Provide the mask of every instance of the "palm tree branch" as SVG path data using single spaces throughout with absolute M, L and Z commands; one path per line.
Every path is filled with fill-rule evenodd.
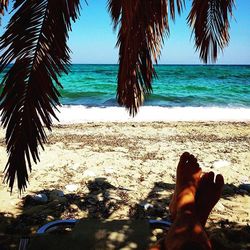
M 114 22 L 114 29 L 120 23 L 117 46 L 121 47 L 120 48 L 119 56 L 120 64 L 118 76 L 117 99 L 119 104 L 124 106 L 129 109 L 130 114 L 134 115 L 138 110 L 139 106 L 143 103 L 144 98 L 144 94 L 150 93 L 152 90 L 151 83 L 154 72 L 152 60 L 152 54 L 156 55 L 156 51 L 158 51 L 157 46 L 161 46 L 156 42 L 158 42 L 156 37 L 158 29 L 163 29 L 167 27 L 167 23 L 165 27 L 162 27 L 163 22 L 159 23 L 152 23 L 153 14 L 157 14 L 161 14 L 161 9 L 158 9 L 158 13 L 155 10 L 148 12 L 150 6 L 157 6 L 150 1 L 142 3 L 142 0 L 130 1 L 119 1 L 118 5 L 114 0 L 109 2 L 109 9 Z M 155 41 L 151 40 L 155 37 Z
M 185 0 L 169 0 L 170 10 L 170 14 L 172 19 L 175 20 L 175 17 L 176 7 L 177 5 L 177 10 L 178 14 L 181 14 L 182 11 L 185 6 Z
M 206 63 L 209 61 L 216 62 L 218 54 L 218 50 L 223 50 L 228 44 L 230 39 L 229 32 L 228 33 L 230 27 L 229 20 L 229 16 L 232 16 L 232 11 L 234 4 L 234 0 L 193 0 L 192 7 L 187 20 L 190 26 L 192 27 L 195 38 L 195 44 L 196 48 L 200 53 L 200 58 Z
M 169 33 L 168 14 L 168 4 L 170 2 L 171 16 L 174 20 L 175 6 L 176 2 L 178 12 L 180 13 L 184 5 L 184 0 L 154 0 L 130 0 L 126 1 L 118 0 L 109 0 L 108 4 L 108 8 L 114 23 L 114 30 L 119 26 L 117 46 L 119 47 L 119 69 L 118 76 L 117 99 L 119 104 L 126 107 L 129 111 L 130 115 L 135 115 L 138 111 L 139 107 L 144 103 L 144 96 L 150 94 L 152 91 L 151 81 L 156 75 L 153 64 L 154 61 L 156 64 L 160 54 L 164 36 Z
M 9 2 L 9 0 L 0 0 L 0 15 L 4 15 L 4 10 L 7 10 Z
M 14 65 L 7 71 L 2 83 L 4 87 L 1 96 L 0 108 L 2 116 L 2 123 L 6 130 L 6 135 L 7 151 L 9 154 L 9 158 L 5 168 L 5 180 L 12 191 L 16 175 L 19 191 L 23 190 L 27 187 L 28 176 L 27 165 L 31 172 L 31 158 L 36 163 L 39 159 L 38 144 L 43 148 L 43 143 L 46 142 L 46 134 L 43 126 L 50 130 L 52 123 L 51 115 L 56 118 L 54 110 L 59 103 L 59 93 L 55 85 L 61 86 L 58 80 L 58 76 L 63 72 L 67 73 L 70 60 L 69 55 L 69 50 L 66 43 L 68 36 L 68 31 L 71 28 L 70 23 L 71 19 L 76 20 L 79 9 L 79 0 L 16 0 L 14 7 L 15 13 L 11 19 L 6 31 L 0 39 L 0 49 L 3 53 L 0 62 L 0 71 L 4 70 L 9 64 L 14 61 Z

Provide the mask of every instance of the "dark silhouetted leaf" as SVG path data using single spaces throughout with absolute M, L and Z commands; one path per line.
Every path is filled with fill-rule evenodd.
M 153 61 L 157 63 L 158 56 L 159 57 L 164 35 L 169 33 L 168 14 L 168 1 L 164 0 L 130 0 L 124 1 L 118 0 L 110 0 L 108 3 L 108 8 L 112 17 L 115 29 L 120 23 L 117 46 L 119 46 L 119 68 L 118 79 L 117 98 L 119 104 L 126 107 L 133 116 L 137 113 L 144 100 L 144 96 L 148 94 L 152 91 L 152 78 L 156 75 L 153 65 Z M 171 17 L 175 18 L 175 0 L 170 0 Z M 177 9 L 180 14 L 184 3 L 182 0 L 176 0 Z
M 59 103 L 58 98 L 59 94 L 54 84 L 61 86 L 58 80 L 58 76 L 62 72 L 67 73 L 70 60 L 69 55 L 69 50 L 66 43 L 68 36 L 68 32 L 71 28 L 70 23 L 71 19 L 76 20 L 79 8 L 79 0 L 16 0 L 14 6 L 15 12 L 11 19 L 6 31 L 0 39 L 0 49 L 2 53 L 0 61 L 0 72 L 4 70 L 10 63 L 14 62 L 6 74 L 2 83 L 4 87 L 0 99 L 1 101 L 0 106 L 2 123 L 6 130 L 6 140 L 9 157 L 5 170 L 5 181 L 7 181 L 12 191 L 16 176 L 20 192 L 26 188 L 28 179 L 28 167 L 31 171 L 31 158 L 36 163 L 39 159 L 38 146 L 43 147 L 43 143 L 47 140 L 44 128 L 51 129 L 52 120 L 51 116 L 55 116 L 54 109 Z
M 193 28 L 195 39 L 195 44 L 197 49 L 200 53 L 200 58 L 206 63 L 209 61 L 215 62 L 217 60 L 218 50 L 222 50 L 228 45 L 230 37 L 229 34 L 229 23 L 228 16 L 232 15 L 232 9 L 234 5 L 234 0 L 193 0 L 192 8 L 188 17 L 188 21 L 189 25 Z
M 9 0 L 0 0 L 0 14 L 4 15 L 4 10 L 7 10 L 8 4 L 9 4 Z

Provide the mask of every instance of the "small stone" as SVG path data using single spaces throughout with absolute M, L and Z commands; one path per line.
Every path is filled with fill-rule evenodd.
M 96 175 L 93 171 L 87 170 L 85 172 L 84 170 L 83 177 L 87 178 L 85 177 L 95 177 Z
M 77 191 L 78 187 L 78 185 L 74 184 L 69 184 L 65 186 L 65 187 L 68 192 L 73 192 Z
M 110 200 L 113 200 L 111 199 L 118 201 L 122 201 L 122 198 L 114 194 L 111 194 L 109 197 Z
M 33 196 L 32 195 L 32 199 L 38 203 L 39 204 L 44 204 L 48 202 L 48 198 L 46 194 L 38 194 Z
M 139 205 L 143 207 L 145 211 L 151 208 L 153 208 L 153 205 L 148 203 L 142 203 Z
M 75 204 L 70 204 L 69 209 L 73 212 L 75 212 L 79 210 L 79 207 Z
M 104 170 L 106 174 L 110 174 L 114 173 L 114 171 L 112 167 L 106 167 Z
M 103 196 L 101 192 L 100 195 L 99 193 L 96 197 L 99 202 L 105 201 L 104 200 L 104 194 Z
M 76 171 L 80 166 L 81 165 L 71 165 L 70 167 L 71 169 Z
M 230 162 L 225 160 L 218 160 L 213 163 L 213 168 L 217 169 L 225 167 L 228 167 L 230 164 Z
M 55 220 L 54 216 L 50 215 L 49 214 L 46 218 L 47 221 L 51 221 Z
M 241 184 L 240 183 L 239 188 L 246 191 L 250 193 L 250 184 Z
M 219 202 L 215 205 L 215 210 L 220 211 L 220 212 L 224 211 L 225 208 L 223 204 Z

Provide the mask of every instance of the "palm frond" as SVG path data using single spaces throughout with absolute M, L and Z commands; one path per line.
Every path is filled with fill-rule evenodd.
M 230 39 L 229 32 L 228 33 L 230 27 L 228 18 L 232 15 L 232 11 L 234 4 L 234 0 L 193 0 L 191 10 L 188 17 L 188 23 L 192 28 L 194 33 L 195 39 L 195 44 L 197 49 L 200 53 L 200 58 L 206 63 L 209 61 L 215 62 L 217 59 L 218 51 L 224 49 L 228 44 Z
M 19 190 L 21 191 L 26 188 L 28 179 L 28 167 L 31 172 L 31 158 L 36 163 L 39 159 L 38 145 L 43 147 L 46 137 L 44 126 L 50 130 L 52 122 L 51 116 L 56 117 L 53 110 L 59 103 L 59 94 L 55 85 L 61 86 L 58 80 L 58 76 L 63 72 L 67 73 L 70 60 L 69 55 L 69 49 L 66 44 L 71 19 L 76 20 L 79 8 L 79 0 L 16 0 L 14 7 L 15 13 L 12 17 L 7 27 L 6 31 L 0 39 L 0 49 L 2 53 L 0 61 L 0 73 L 8 65 L 14 61 L 14 65 L 7 71 L 2 83 L 4 87 L 0 97 L 0 107 L 2 118 L 2 123 L 6 130 L 6 137 L 7 149 L 9 156 L 5 169 L 5 180 L 12 191 L 16 176 Z
M 8 10 L 7 9 L 9 3 L 9 0 L 0 0 L 0 15 L 4 15 L 4 10 Z
M 120 25 L 117 45 L 119 48 L 119 71 L 118 76 L 117 99 L 119 104 L 129 109 L 129 113 L 134 116 L 144 101 L 144 96 L 152 92 L 152 88 L 151 84 L 153 78 L 156 74 L 154 69 L 153 62 L 157 63 L 160 53 L 164 35 L 169 33 L 168 12 L 168 0 L 129 0 L 125 1 L 119 0 L 109 0 L 108 6 L 115 28 Z M 170 0 L 170 5 L 172 18 L 174 18 L 175 7 L 174 2 L 176 1 L 178 11 L 181 12 L 184 0 Z
M 177 10 L 178 14 L 181 14 L 182 11 L 185 6 L 185 0 L 169 0 L 170 10 L 171 17 L 174 21 L 175 20 L 175 16 L 176 8 L 177 6 Z
M 121 14 L 122 6 L 122 0 L 109 0 L 108 3 L 108 10 L 110 13 L 113 20 L 114 25 L 114 29 L 116 29 L 118 24 L 119 24 Z
M 167 9 L 166 2 L 159 0 L 149 1 L 135 0 L 121 1 L 117 9 L 113 4 L 116 1 L 114 0 L 109 2 L 112 7 L 112 10 L 117 10 L 112 12 L 115 28 L 120 21 L 120 27 L 117 44 L 120 48 L 119 55 L 120 66 L 118 76 L 117 98 L 119 104 L 129 109 L 130 114 L 134 115 L 137 113 L 139 106 L 144 102 L 144 94 L 150 93 L 152 90 L 151 84 L 152 78 L 155 73 L 152 61 L 152 55 L 156 60 L 158 56 L 161 44 L 161 40 L 165 30 L 168 30 L 168 25 L 166 17 L 167 13 Z

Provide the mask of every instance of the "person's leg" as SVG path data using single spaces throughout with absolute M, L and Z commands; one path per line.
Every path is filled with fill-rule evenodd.
M 209 214 L 214 206 L 219 200 L 224 183 L 222 175 L 217 175 L 214 183 L 214 172 L 207 173 L 200 177 L 201 171 L 197 162 L 196 158 L 188 153 L 184 153 L 180 158 L 180 161 L 177 167 L 176 187 L 170 206 L 170 210 L 171 216 L 174 222 L 169 231 L 165 240 L 165 249 L 177 249 L 186 250 L 190 249 L 194 250 L 205 249 L 211 249 L 211 244 L 204 230 L 205 225 Z M 157 250 L 161 249 L 159 245 L 150 250 Z
M 196 210 L 195 201 L 196 193 L 201 174 L 201 169 L 195 157 L 186 152 L 180 157 L 180 161 L 177 167 L 177 174 L 175 191 L 172 200 L 170 204 L 170 212 L 174 221 L 172 225 L 167 234 L 165 241 L 165 249 L 171 250 L 174 249 L 211 249 L 211 245 L 207 236 L 196 214 Z
M 201 168 L 200 168 L 196 158 L 192 155 L 187 152 L 186 152 L 181 155 L 177 168 L 176 173 L 176 181 L 175 190 L 171 201 L 169 207 L 170 213 L 173 221 L 175 220 L 177 213 L 181 208 L 182 206 L 186 206 L 188 204 L 194 204 L 195 200 L 196 191 L 198 186 L 201 174 Z

